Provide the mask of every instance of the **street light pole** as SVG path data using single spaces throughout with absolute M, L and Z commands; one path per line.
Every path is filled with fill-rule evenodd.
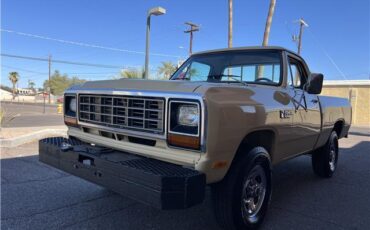
M 150 14 L 148 14 L 147 19 L 146 36 L 146 44 L 145 61 L 144 78 L 144 79 L 148 79 L 149 60 L 150 38 L 150 18 L 151 20 Z
M 199 31 L 199 26 L 193 23 L 189 22 L 185 22 L 185 24 L 190 26 L 190 29 L 186 31 L 183 32 L 186 33 L 190 33 L 190 38 L 189 53 L 189 57 L 192 53 L 192 49 L 193 39 L 193 32 Z
M 166 11 L 164 8 L 160 7 L 156 7 L 149 10 L 147 15 L 146 32 L 146 45 L 145 60 L 144 79 L 148 79 L 149 73 L 149 58 L 150 40 L 150 25 L 151 15 L 153 15 L 157 16 L 162 15 L 166 13 Z

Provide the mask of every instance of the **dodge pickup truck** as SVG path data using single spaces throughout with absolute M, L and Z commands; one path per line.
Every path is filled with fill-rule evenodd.
M 243 47 L 208 51 L 193 54 L 177 70 L 169 80 L 156 80 L 128 79 L 92 81 L 68 88 L 64 96 L 64 120 L 68 128 L 68 138 L 56 137 L 40 140 L 40 161 L 81 178 L 105 187 L 130 198 L 161 209 L 183 209 L 202 203 L 205 197 L 205 190 L 208 185 L 211 189 L 216 219 L 224 229 L 256 229 L 264 219 L 271 198 L 272 170 L 276 164 L 303 154 L 312 156 L 312 166 L 314 173 L 321 177 L 331 177 L 337 168 L 338 154 L 338 139 L 347 137 L 351 122 L 351 108 L 348 99 L 320 96 L 324 75 L 311 73 L 306 63 L 299 55 L 280 47 Z

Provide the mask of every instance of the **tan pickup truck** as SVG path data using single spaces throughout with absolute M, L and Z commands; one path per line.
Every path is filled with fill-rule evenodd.
M 134 199 L 162 209 L 184 209 L 203 202 L 207 185 L 211 186 L 217 222 L 225 229 L 249 229 L 258 227 L 264 218 L 271 196 L 272 168 L 278 163 L 303 154 L 312 154 L 313 171 L 320 177 L 331 177 L 336 169 L 338 157 L 338 139 L 347 136 L 351 120 L 351 108 L 347 99 L 320 96 L 324 75 L 311 73 L 303 59 L 295 53 L 279 47 L 246 47 L 208 51 L 194 54 L 166 81 L 121 79 L 117 80 L 93 81 L 68 89 L 65 93 L 64 119 L 68 129 L 68 138 L 48 138 L 40 141 L 40 161 Z

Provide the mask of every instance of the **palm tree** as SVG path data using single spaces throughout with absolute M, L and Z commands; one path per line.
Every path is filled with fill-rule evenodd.
M 270 4 L 269 8 L 268 15 L 266 22 L 265 30 L 263 40 L 263 46 L 267 46 L 268 44 L 269 37 L 271 25 L 276 3 L 276 0 L 270 0 Z
M 228 0 L 228 48 L 230 48 L 232 47 L 233 33 L 233 0 Z
M 31 81 L 29 83 L 29 87 L 30 89 L 34 89 L 35 85 L 35 83 Z
M 34 93 L 35 91 L 35 83 L 33 81 L 29 80 L 28 81 L 28 88 L 32 90 Z
M 9 79 L 12 83 L 13 87 L 13 99 L 15 99 L 16 89 L 16 83 L 18 82 L 19 78 L 19 74 L 16 72 L 10 72 L 9 75 Z
M 131 69 L 127 69 L 123 71 L 122 70 L 120 74 L 122 78 L 128 78 L 132 79 L 137 78 L 143 78 L 144 74 L 144 71 L 143 70 Z
M 270 4 L 267 18 L 265 28 L 263 40 L 262 46 L 267 46 L 268 45 L 269 37 L 272 21 L 275 8 L 276 2 L 276 0 L 270 0 Z M 262 78 L 264 74 L 264 67 L 265 66 L 261 65 L 259 66 L 258 67 L 258 75 L 257 73 L 258 78 Z
M 165 79 L 169 79 L 170 76 L 175 72 L 177 68 L 176 65 L 169 61 L 167 62 L 162 62 L 162 66 L 158 67 L 158 72 L 159 74 L 163 74 Z

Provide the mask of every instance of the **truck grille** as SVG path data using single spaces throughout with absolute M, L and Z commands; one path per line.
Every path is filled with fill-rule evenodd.
M 164 127 L 164 106 L 165 104 L 164 99 L 160 98 L 144 97 L 119 96 L 99 95 L 93 95 L 79 94 L 79 120 L 83 122 L 91 123 L 116 128 L 129 129 L 154 133 L 163 133 Z

